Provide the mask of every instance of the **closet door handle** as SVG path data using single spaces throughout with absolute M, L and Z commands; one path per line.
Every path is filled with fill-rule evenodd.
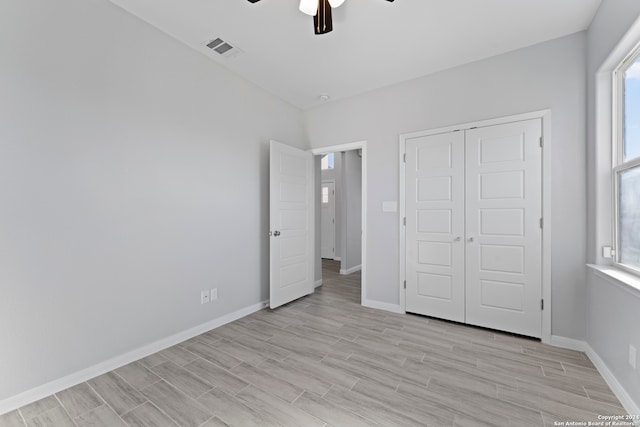
M 454 242 L 458 242 L 461 241 L 461 237 L 459 236 L 458 236 L 454 238 Z
M 474 237 L 470 237 L 466 240 L 469 240 L 467 241 L 471 243 L 474 242 Z

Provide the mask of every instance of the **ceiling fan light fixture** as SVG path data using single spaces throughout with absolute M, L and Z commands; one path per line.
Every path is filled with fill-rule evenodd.
M 329 4 L 330 4 L 332 8 L 336 8 L 340 6 L 344 3 L 344 0 L 329 0 Z
M 317 12 L 318 8 L 318 1 L 316 0 L 300 0 L 299 9 L 302 12 L 310 16 L 315 16 Z

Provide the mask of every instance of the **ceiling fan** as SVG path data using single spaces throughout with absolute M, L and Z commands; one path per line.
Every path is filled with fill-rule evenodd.
M 315 34 L 324 34 L 333 31 L 332 22 L 332 14 L 331 9 L 336 8 L 343 4 L 345 0 L 300 0 L 299 10 L 304 13 L 313 17 L 314 21 L 314 30 Z M 261 0 L 247 0 L 253 4 Z M 389 2 L 393 2 L 395 0 L 386 0 Z

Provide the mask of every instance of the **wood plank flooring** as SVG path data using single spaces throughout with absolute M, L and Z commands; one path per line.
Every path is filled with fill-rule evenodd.
M 0 417 L 0 427 L 47 426 L 311 426 L 551 426 L 558 421 L 598 421 L 598 415 L 620 415 L 626 413 L 584 353 L 543 345 L 537 341 L 420 316 L 396 314 L 360 307 L 360 273 L 341 277 L 336 262 L 323 261 L 324 284 L 316 293 L 273 311 L 266 309 Z

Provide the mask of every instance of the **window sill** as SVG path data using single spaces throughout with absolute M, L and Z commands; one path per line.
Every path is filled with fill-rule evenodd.
M 640 277 L 628 272 L 616 268 L 611 266 L 607 266 L 591 264 L 586 265 L 593 270 L 596 275 L 604 279 L 626 291 L 640 298 Z

